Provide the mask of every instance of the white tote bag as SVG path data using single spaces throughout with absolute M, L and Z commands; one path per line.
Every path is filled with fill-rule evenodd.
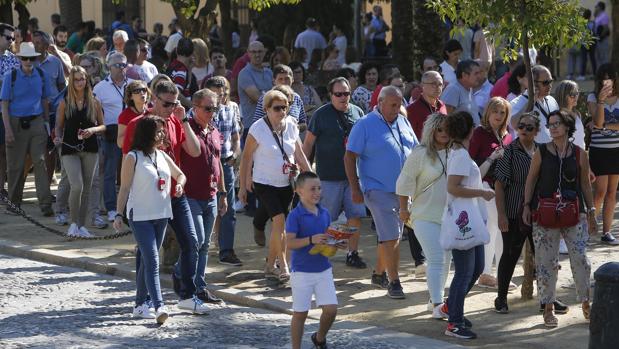
M 467 250 L 473 247 L 489 243 L 490 239 L 486 224 L 478 198 L 455 198 L 447 203 L 443 215 L 440 236 L 440 243 L 442 248 L 446 250 Z

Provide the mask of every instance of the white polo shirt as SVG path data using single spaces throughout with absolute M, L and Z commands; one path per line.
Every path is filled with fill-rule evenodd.
M 118 124 L 118 115 L 127 107 L 123 102 L 125 89 L 128 83 L 134 80 L 126 78 L 121 87 L 114 84 L 109 74 L 105 79 L 96 84 L 93 90 L 96 99 L 101 103 L 103 111 L 105 125 L 113 125 Z

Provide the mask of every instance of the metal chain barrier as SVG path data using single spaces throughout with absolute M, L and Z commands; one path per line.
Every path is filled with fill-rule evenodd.
M 80 236 L 69 236 L 64 232 L 54 229 L 43 224 L 39 222 L 26 213 L 23 209 L 16 205 L 12 202 L 4 195 L 0 193 L 0 200 L 8 205 L 7 209 L 22 217 L 33 224 L 41 228 L 46 231 L 70 240 L 89 240 L 93 241 L 102 240 L 110 240 L 120 238 L 132 234 L 131 230 L 120 232 L 115 233 L 103 236 L 84 237 Z

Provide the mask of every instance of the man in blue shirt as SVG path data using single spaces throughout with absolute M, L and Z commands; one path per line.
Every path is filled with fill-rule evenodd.
M 20 45 L 19 56 L 21 60 L 21 67 L 15 71 L 13 80 L 13 72 L 8 72 L 4 75 L 0 95 L 2 102 L 2 113 L 5 130 L 6 148 L 8 168 L 8 187 L 9 199 L 18 206 L 22 200 L 24 181 L 23 175 L 26 155 L 30 155 L 34 168 L 37 198 L 40 208 L 45 216 L 53 216 L 53 211 L 51 207 L 52 200 L 45 162 L 46 145 L 49 134 L 49 109 L 48 98 L 52 96 L 50 82 L 43 70 L 34 66 L 34 62 L 40 54 L 36 52 L 33 43 L 25 42 Z M 10 213 L 15 213 L 14 211 L 6 210 Z
M 403 227 L 399 217 L 399 202 L 395 190 L 396 182 L 407 156 L 418 143 L 417 139 L 407 119 L 401 113 L 402 92 L 394 86 L 386 86 L 380 91 L 378 108 L 359 120 L 353 127 L 348 139 L 346 153 L 344 158 L 346 174 L 351 188 L 353 202 L 366 204 L 372 214 L 376 227 L 379 242 L 377 262 L 371 283 L 388 288 L 388 297 L 401 300 L 404 295 L 398 276 L 399 258 L 399 241 Z M 385 281 L 388 275 L 388 286 Z
M 387 56 L 386 32 L 390 30 L 389 26 L 386 23 L 383 18 L 382 8 L 378 5 L 373 6 L 373 16 L 371 21 L 371 25 L 374 30 L 372 42 L 375 49 L 375 56 Z
M 20 67 L 20 60 L 9 50 L 11 45 L 15 41 L 14 32 L 15 30 L 13 26 L 5 23 L 0 23 L 0 84 L 2 83 L 2 79 L 4 75 L 12 70 Z M 6 174 L 7 168 L 4 136 L 5 136 L 4 126 L 3 122 L 0 122 L 0 192 L 5 195 L 8 195 L 4 188 L 4 184 L 6 181 Z

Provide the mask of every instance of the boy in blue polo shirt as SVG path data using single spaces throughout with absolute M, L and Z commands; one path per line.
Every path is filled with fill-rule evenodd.
M 286 221 L 287 247 L 292 251 L 291 260 L 291 283 L 293 303 L 293 315 L 291 323 L 291 330 L 292 348 L 297 349 L 301 347 L 304 325 L 308 312 L 311 307 L 312 294 L 316 300 L 316 305 L 322 308 L 322 314 L 318 331 L 311 335 L 312 343 L 318 348 L 326 348 L 326 335 L 335 319 L 337 312 L 337 299 L 331 265 L 327 257 L 319 253 L 314 255 L 308 253 L 314 245 L 326 244 L 328 237 L 325 233 L 329 226 L 331 221 L 328 211 L 319 205 L 321 190 L 319 177 L 314 172 L 302 172 L 296 180 L 296 191 L 300 199 L 299 203 L 289 214 Z M 346 248 L 346 243 L 335 245 L 341 249 Z

